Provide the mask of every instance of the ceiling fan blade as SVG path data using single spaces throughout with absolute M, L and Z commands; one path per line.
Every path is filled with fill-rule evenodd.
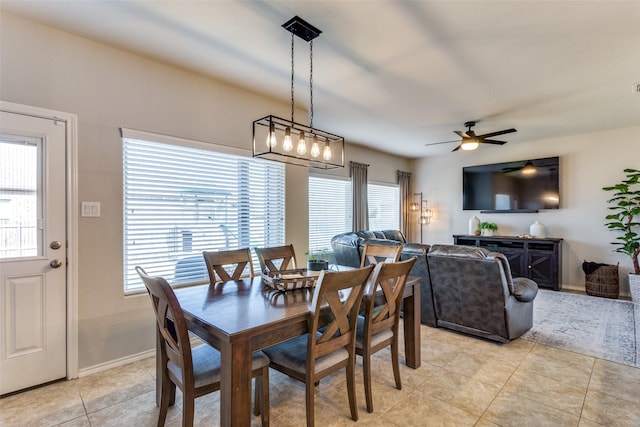
M 503 145 L 507 143 L 507 141 L 504 141 L 492 140 L 483 139 L 479 142 L 484 143 L 499 145 Z
M 516 132 L 518 131 L 514 128 L 512 128 L 510 129 L 503 130 L 501 131 L 493 132 L 485 134 L 478 136 L 480 138 L 492 138 L 490 137 L 501 135 Z
M 457 147 L 452 150 L 452 152 L 453 152 L 457 151 L 461 148 L 462 144 L 459 144 Z
M 428 143 L 424 145 L 426 146 L 437 145 L 442 144 L 455 142 L 459 142 L 459 140 L 452 140 L 450 141 L 445 141 L 433 143 Z
M 459 131 L 454 131 L 454 133 L 458 134 L 460 137 L 465 138 L 469 138 L 470 136 L 465 132 Z

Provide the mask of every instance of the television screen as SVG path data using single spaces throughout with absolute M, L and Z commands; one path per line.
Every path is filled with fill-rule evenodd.
M 552 157 L 467 167 L 463 167 L 463 210 L 477 210 L 523 212 L 536 211 L 542 209 L 558 209 L 560 204 L 559 195 L 559 157 Z

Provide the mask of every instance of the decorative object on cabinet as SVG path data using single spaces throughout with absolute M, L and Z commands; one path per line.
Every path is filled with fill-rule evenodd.
M 483 236 L 493 236 L 495 232 L 498 232 L 498 225 L 492 222 L 484 221 L 479 223 L 478 228 Z
M 479 235 L 479 233 L 477 234 L 475 233 L 479 231 L 479 227 L 480 221 L 478 217 L 474 215 L 469 221 L 469 230 L 468 234 L 471 235 Z
M 495 237 L 460 235 L 454 235 L 454 244 L 461 245 L 483 247 L 491 251 L 503 253 L 507 257 L 513 276 L 525 277 L 534 280 L 540 287 L 560 290 L 562 284 L 561 275 L 562 269 L 561 265 L 562 257 L 561 244 L 563 239 L 557 238 L 525 238 L 501 236 Z
M 546 237 L 544 225 L 538 221 L 535 221 L 530 227 L 530 229 L 529 234 L 534 237 L 542 238 Z

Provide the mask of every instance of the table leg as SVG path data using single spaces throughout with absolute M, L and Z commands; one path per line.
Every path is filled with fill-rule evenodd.
M 252 356 L 250 339 L 237 339 L 233 341 L 221 343 L 221 387 L 220 394 L 221 426 L 246 427 L 251 426 L 251 404 Z
M 420 313 L 420 285 L 413 285 L 411 295 L 404 298 L 404 325 L 405 353 L 405 361 L 406 365 L 412 368 L 418 368 L 421 364 L 421 358 Z

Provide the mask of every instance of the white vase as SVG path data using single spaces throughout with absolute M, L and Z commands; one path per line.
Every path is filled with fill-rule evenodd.
M 546 237 L 545 236 L 545 229 L 543 224 L 538 221 L 536 221 L 530 226 L 530 230 L 529 234 L 535 237 L 542 238 Z
M 638 274 L 629 273 L 629 285 L 632 302 L 637 305 L 640 305 L 640 275 Z
M 469 227 L 468 234 L 470 235 L 474 235 L 475 231 L 478 230 L 478 226 L 480 222 L 479 218 L 477 216 L 473 216 L 469 221 Z

